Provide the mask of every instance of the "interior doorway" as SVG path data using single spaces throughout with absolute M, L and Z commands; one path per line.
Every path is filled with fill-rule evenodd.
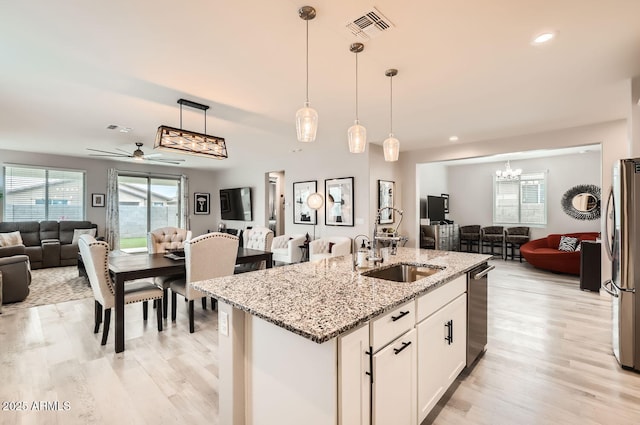
M 283 235 L 285 226 L 284 220 L 285 208 L 284 192 L 285 188 L 285 171 L 273 171 L 266 173 L 265 179 L 266 206 L 265 210 L 266 214 L 265 218 L 265 222 L 270 229 L 274 232 L 274 236 Z

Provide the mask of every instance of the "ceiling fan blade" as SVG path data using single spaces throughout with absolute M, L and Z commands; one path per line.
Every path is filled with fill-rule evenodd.
M 120 148 L 116 148 L 116 150 L 120 151 L 127 154 L 128 155 L 130 155 L 130 152 L 128 151 L 126 151 Z
M 162 153 L 154 153 L 152 154 L 145 154 L 144 157 L 147 158 L 152 158 L 162 156 Z
M 91 151 L 108 154 L 115 155 L 122 155 L 121 153 L 109 151 L 100 150 L 98 149 L 88 148 L 86 149 Z M 128 154 L 130 153 L 126 152 L 127 155 L 130 155 Z
M 149 159 L 145 158 L 146 161 L 163 163 L 179 165 L 182 161 L 183 162 L 185 161 L 181 159 L 179 160 L 159 159 Z
M 132 157 L 128 155 L 114 154 L 89 154 L 89 156 L 102 157 L 106 157 L 123 158 L 128 158 Z

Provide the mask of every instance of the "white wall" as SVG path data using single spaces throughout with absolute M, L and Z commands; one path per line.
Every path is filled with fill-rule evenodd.
M 552 233 L 566 233 L 584 231 L 600 232 L 600 220 L 587 221 L 575 219 L 563 212 L 561 205 L 561 199 L 567 190 L 579 184 L 592 184 L 600 187 L 601 167 L 600 151 L 581 154 L 556 156 L 551 157 L 511 161 L 512 168 L 520 168 L 525 173 L 547 170 L 547 226 L 530 226 L 532 239 L 540 238 Z M 504 169 L 504 161 L 488 163 L 446 166 L 446 177 L 450 192 L 450 211 L 449 218 L 461 225 L 476 224 L 483 226 L 492 225 L 493 213 L 493 180 L 496 169 Z M 606 200 L 606 190 L 603 205 Z
M 404 203 L 406 211 L 403 226 L 403 232 L 409 236 L 411 246 L 416 246 L 418 230 L 419 196 L 417 180 L 418 164 L 466 158 L 482 157 L 496 154 L 539 149 L 548 149 L 595 144 L 601 144 L 602 150 L 601 177 L 604 198 L 611 184 L 611 170 L 615 160 L 629 156 L 625 119 L 611 122 L 509 138 L 462 144 L 453 144 L 438 148 L 402 153 L 400 159 L 401 178 L 403 185 L 404 196 L 409 198 Z M 450 206 L 451 212 L 455 211 L 457 201 L 451 193 L 452 197 Z M 600 232 L 603 229 L 601 219 Z

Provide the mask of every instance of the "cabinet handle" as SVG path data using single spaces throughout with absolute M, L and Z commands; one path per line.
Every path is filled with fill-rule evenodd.
M 397 316 L 393 316 L 391 317 L 394 322 L 405 316 L 409 314 L 409 311 L 401 311 L 399 315 Z
M 394 354 L 397 355 L 410 345 L 411 345 L 411 341 L 407 342 L 403 342 L 401 347 L 398 349 L 394 348 Z
M 453 321 L 451 320 L 445 323 L 445 327 L 447 328 L 447 335 L 445 338 L 446 342 L 447 340 L 448 345 L 451 345 L 453 342 L 453 331 L 452 333 L 453 327 Z

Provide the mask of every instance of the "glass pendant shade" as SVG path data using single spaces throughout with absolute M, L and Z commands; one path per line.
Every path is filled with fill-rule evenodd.
M 321 194 L 316 192 L 308 196 L 307 200 L 307 204 L 311 209 L 316 210 L 320 209 L 322 207 L 323 203 L 323 198 Z
M 399 151 L 400 143 L 398 139 L 393 136 L 391 133 L 388 138 L 384 140 L 383 144 L 383 148 L 384 156 L 385 161 L 390 162 L 397 161 L 399 157 Z
M 360 125 L 358 120 L 356 120 L 353 126 L 348 129 L 348 137 L 349 151 L 352 153 L 363 153 L 366 148 L 366 129 L 364 126 Z
M 309 102 L 305 102 L 304 107 L 297 111 L 296 116 L 297 139 L 301 142 L 315 142 L 318 125 L 318 114 L 314 109 L 309 106 Z

